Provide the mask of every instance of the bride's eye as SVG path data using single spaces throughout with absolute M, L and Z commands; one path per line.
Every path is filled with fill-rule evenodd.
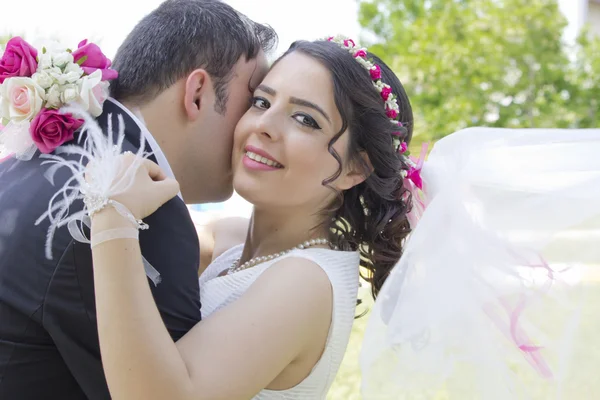
M 254 96 L 251 100 L 251 106 L 260 109 L 265 109 L 263 110 L 269 109 L 270 105 L 269 101 L 264 98 L 256 96 Z
M 296 113 L 293 117 L 297 122 L 304 126 L 314 129 L 321 129 L 321 128 L 317 122 L 310 116 L 306 114 L 300 113 Z

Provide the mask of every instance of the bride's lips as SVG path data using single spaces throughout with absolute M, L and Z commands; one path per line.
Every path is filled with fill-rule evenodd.
M 242 162 L 245 167 L 251 170 L 266 171 L 273 171 L 278 170 L 283 168 L 283 165 L 267 152 L 263 150 L 253 146 L 249 145 L 245 147 L 245 151 Z

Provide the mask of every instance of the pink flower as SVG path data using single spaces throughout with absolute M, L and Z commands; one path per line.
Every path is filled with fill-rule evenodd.
M 423 189 L 423 185 L 422 178 L 420 174 L 420 168 L 417 168 L 411 167 L 408 172 L 406 179 L 412 181 L 414 185 L 418 188 L 422 190 Z
M 376 65 L 371 68 L 370 70 L 370 74 L 372 79 L 375 80 L 381 79 L 381 70 L 379 66 L 377 65 Z
M 30 77 L 36 72 L 38 64 L 36 60 L 37 54 L 37 50 L 30 45 L 20 37 L 13 37 L 7 42 L 5 51 L 0 62 L 0 85 L 7 78 L 20 76 L 21 77 Z
M 75 119 L 69 114 L 61 114 L 58 110 L 50 109 L 43 109 L 31 123 L 30 130 L 33 141 L 41 152 L 47 154 L 52 152 L 58 147 L 74 138 L 74 132 L 83 124 L 83 120 Z
M 335 38 L 333 36 L 329 36 L 331 37 L 327 37 L 329 38 L 326 40 L 331 41 Z
M 91 75 L 95 70 L 101 70 L 102 74 L 102 80 L 105 81 L 115 79 L 119 76 L 116 70 L 110 69 L 111 61 L 105 56 L 97 45 L 93 43 L 87 43 L 87 39 L 78 44 L 78 49 L 72 53 L 75 62 L 79 64 L 87 75 Z
M 0 117 L 16 121 L 31 121 L 42 107 L 45 95 L 44 89 L 38 85 L 30 77 L 12 77 L 5 80 L 0 87 L 0 97 L 2 100 L 0 103 Z
M 355 58 L 359 57 L 365 59 L 366 59 L 367 55 L 366 51 L 361 49 L 356 52 L 355 52 L 354 56 Z
M 384 101 L 387 101 L 392 91 L 391 87 L 387 86 L 382 87 L 381 96 Z
M 390 119 L 394 119 L 398 117 L 398 113 L 397 111 L 392 109 L 388 109 L 387 111 L 386 109 L 386 114 Z
M 400 151 L 400 153 L 404 153 L 408 150 L 408 146 L 406 142 L 401 142 Z
M 355 42 L 351 39 L 347 39 L 345 40 L 344 41 L 344 46 L 348 47 L 355 47 Z M 351 46 L 350 45 L 351 43 Z

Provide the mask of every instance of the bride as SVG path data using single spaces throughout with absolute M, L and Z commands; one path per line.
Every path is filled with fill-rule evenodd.
M 255 206 L 245 244 L 228 250 L 214 260 L 200 278 L 203 321 L 175 344 L 168 336 L 148 288 L 137 240 L 125 237 L 132 224 L 111 206 L 91 213 L 95 287 L 100 345 L 108 384 L 113 398 L 173 399 L 324 398 L 335 377 L 346 348 L 355 315 L 360 265 L 369 271 L 374 296 L 402 254 L 401 242 L 410 231 L 406 215 L 410 205 L 402 184 L 402 173 L 411 169 L 404 152 L 412 130 L 412 113 L 405 91 L 395 75 L 381 60 L 343 37 L 320 42 L 297 42 L 274 66 L 254 94 L 250 108 L 238 124 L 234 135 L 233 165 L 235 190 Z M 136 219 L 145 218 L 178 192 L 177 182 L 166 178 L 157 165 L 145 160 L 130 187 L 112 199 L 129 209 Z M 123 156 L 127 165 L 136 159 L 132 154 Z
M 203 320 L 175 344 L 167 333 L 150 293 L 137 239 L 137 229 L 144 226 L 142 220 L 179 192 L 177 181 L 167 178 L 157 165 L 130 153 L 120 156 L 119 181 L 129 183 L 98 202 L 86 202 L 90 217 L 99 339 L 104 369 L 113 399 L 324 399 L 341 364 L 353 324 L 361 266 L 377 300 L 361 360 L 368 398 L 396 398 L 395 394 L 375 394 L 383 380 L 409 382 L 413 365 L 393 354 L 414 358 L 416 371 L 424 365 L 439 367 L 441 378 L 445 371 L 444 344 L 467 358 L 480 348 L 491 326 L 480 319 L 465 320 L 481 305 L 493 305 L 493 300 L 530 292 L 531 287 L 504 285 L 498 294 L 494 282 L 518 281 L 513 266 L 523 266 L 519 247 L 499 253 L 509 241 L 487 235 L 486 225 L 500 232 L 512 221 L 537 208 L 519 208 L 505 197 L 491 208 L 479 201 L 501 193 L 507 175 L 497 173 L 496 189 L 485 192 L 486 185 L 470 187 L 467 183 L 489 181 L 493 170 L 478 167 L 529 154 L 491 151 L 523 145 L 527 150 L 546 139 L 512 131 L 456 134 L 436 147 L 430 158 L 431 172 L 420 179 L 421 161 L 409 158 L 406 147 L 412 136 L 413 117 L 410 103 L 400 81 L 383 61 L 349 39 L 334 36 L 326 41 L 297 42 L 276 62 L 253 96 L 250 107 L 235 129 L 233 156 L 234 189 L 255 207 L 244 244 L 222 251 L 200 277 Z M 510 321 L 508 346 L 530 360 L 535 369 L 543 370 L 538 351 L 520 332 L 514 309 L 507 305 Z M 600 198 L 597 190 L 585 192 L 579 211 L 543 232 L 556 231 L 600 213 L 589 201 Z M 573 149 L 600 147 L 597 130 L 569 137 Z M 598 183 L 599 162 L 593 161 L 587 175 L 571 185 Z M 549 193 L 541 180 L 514 178 L 514 188 L 537 184 L 536 193 Z M 101 169 L 92 160 L 86 172 L 91 189 Z M 429 342 L 439 358 L 419 358 L 418 341 L 424 349 Z M 524 164 L 541 170 L 549 165 L 540 157 Z M 547 140 L 560 147 L 564 133 L 557 132 Z M 486 292 L 473 290 L 475 280 L 486 282 Z M 512 174 L 524 165 L 506 165 L 506 174 Z M 418 217 L 423 217 L 408 242 L 407 238 Z M 473 257 L 464 257 L 464 246 L 472 246 Z M 555 211 L 563 203 L 557 202 L 543 212 Z M 563 171 L 577 170 L 577 165 L 562 165 Z M 529 258 L 528 266 L 537 267 L 543 263 Z M 479 223 L 474 225 L 471 210 L 476 209 Z M 469 194 L 469 213 L 461 211 Z M 486 266 L 483 272 L 471 267 L 476 263 Z M 464 344 L 482 332 L 474 345 Z M 547 152 L 560 158 L 564 152 Z M 508 386 L 504 380 L 491 386 Z M 557 179 L 552 190 L 561 189 Z M 497 361 L 490 355 L 483 362 Z

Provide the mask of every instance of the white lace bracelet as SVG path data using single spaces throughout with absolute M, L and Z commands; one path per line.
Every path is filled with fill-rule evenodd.
M 132 227 L 130 228 L 123 228 L 111 229 L 99 232 L 92 235 L 90 243 L 92 249 L 93 248 L 102 243 L 113 240 L 122 239 L 130 239 L 139 240 L 139 230 Z

